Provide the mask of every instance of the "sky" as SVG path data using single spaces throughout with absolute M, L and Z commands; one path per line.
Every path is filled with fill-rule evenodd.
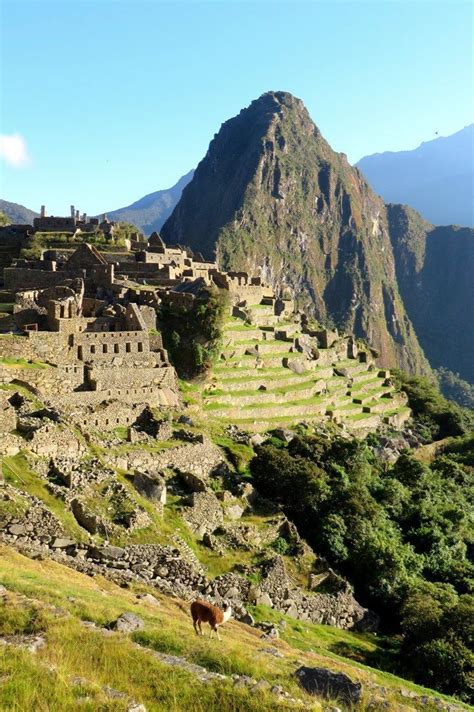
M 346 153 L 352 163 L 373 152 L 410 149 L 439 135 L 447 136 L 473 122 L 473 6 L 472 2 L 424 0 L 318 1 L 175 0 L 167 3 L 156 0 L 0 0 L 1 47 L 0 164 L 0 196 L 38 211 L 45 203 L 49 214 L 67 215 L 71 204 L 91 215 L 125 206 L 151 192 L 169 187 L 199 162 L 221 124 L 267 90 L 287 90 L 303 100 L 316 124 L 335 150 Z

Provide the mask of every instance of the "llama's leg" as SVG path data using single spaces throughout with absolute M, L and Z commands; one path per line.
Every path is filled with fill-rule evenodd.
M 221 639 L 219 635 L 218 628 L 216 625 L 215 630 L 216 634 L 219 641 L 221 641 Z
M 213 637 L 212 636 L 212 632 L 214 629 L 211 623 L 210 626 L 210 633 L 209 638 Z
M 197 620 L 193 620 L 194 630 L 195 628 L 196 635 L 199 635 L 197 623 Z
M 201 636 L 203 635 L 201 620 L 198 620 L 199 631 Z

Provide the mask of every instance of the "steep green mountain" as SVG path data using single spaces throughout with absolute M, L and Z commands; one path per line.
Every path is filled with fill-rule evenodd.
M 195 170 L 191 170 L 186 175 L 182 176 L 176 184 L 170 188 L 154 192 L 145 196 L 127 207 L 114 210 L 107 213 L 110 219 L 118 221 L 123 221 L 135 224 L 145 235 L 149 235 L 154 231 L 160 231 L 163 224 L 170 215 L 181 196 L 183 188 L 189 183 L 193 176 Z
M 474 230 L 455 226 L 435 227 L 423 220 L 419 214 L 406 206 L 387 205 L 387 213 L 399 287 L 407 312 L 415 328 L 418 338 L 431 365 L 435 368 L 445 367 L 469 382 L 474 384 Z
M 373 188 L 388 202 L 408 204 L 433 223 L 441 225 L 454 224 L 474 227 L 474 166 L 473 162 L 474 148 L 474 123 L 450 136 L 437 138 L 423 143 L 414 150 L 378 153 L 364 157 L 357 164 Z
M 373 192 L 360 172 L 349 165 L 345 156 L 334 152 L 314 124 L 302 102 L 286 92 L 267 92 L 223 125 L 212 141 L 191 182 L 184 190 L 180 201 L 161 230 L 167 242 L 183 242 L 211 257 L 215 253 L 224 268 L 257 272 L 260 268 L 262 276 L 276 287 L 289 289 L 304 307 L 312 308 L 316 317 L 365 338 L 379 350 L 383 365 L 398 364 L 411 371 L 424 372 L 428 367 L 399 294 L 385 205 Z
M 39 214 L 19 204 L 0 199 L 0 211 L 4 212 L 9 217 L 12 224 L 32 224 L 34 218 L 39 216 Z

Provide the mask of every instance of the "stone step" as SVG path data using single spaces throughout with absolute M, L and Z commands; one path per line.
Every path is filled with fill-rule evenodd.
M 361 396 L 366 393 L 371 391 L 380 390 L 382 391 L 386 389 L 390 390 L 391 386 L 383 386 L 384 380 L 386 379 L 382 379 L 377 376 L 356 383 L 352 383 L 350 387 L 352 394 L 356 397 L 360 394 Z
M 244 330 L 240 329 L 236 330 L 226 329 L 223 332 L 223 338 L 224 344 L 231 343 L 239 343 L 240 341 L 244 341 L 248 339 L 263 340 L 267 334 L 270 339 L 273 332 L 265 332 L 260 329 L 250 327 Z
M 280 353 L 290 348 L 293 342 L 288 342 L 272 339 L 274 340 L 259 340 L 240 342 L 234 342 L 230 348 L 238 354 L 244 354 L 247 349 L 255 348 L 261 356 L 265 356 L 267 354 Z
M 257 390 L 260 385 L 264 385 L 269 391 L 281 388 L 289 388 L 296 385 L 313 384 L 317 390 L 321 390 L 326 384 L 326 380 L 316 378 L 312 373 L 299 375 L 294 373 L 288 369 L 278 369 L 279 373 L 269 373 L 263 369 L 254 371 L 251 376 L 246 375 L 242 377 L 234 375 L 228 378 L 216 377 L 213 383 L 216 389 L 234 393 L 255 388 Z
M 361 384 L 367 381 L 369 381 L 375 378 L 378 378 L 377 371 L 370 371 L 366 370 L 366 371 L 352 375 L 352 379 L 355 384 Z
M 206 397 L 204 402 L 207 404 L 211 403 L 215 400 L 222 404 L 235 404 L 236 407 L 240 407 L 257 404 L 281 404 L 283 400 L 288 400 L 309 399 L 316 395 L 316 390 L 314 385 L 304 389 L 292 390 L 290 389 L 284 393 L 280 392 L 269 392 L 256 390 L 251 394 L 240 395 L 239 391 L 230 393 L 225 395 L 217 395 L 213 398 Z
M 410 419 L 412 415 L 410 408 L 406 406 L 403 406 L 398 409 L 394 411 L 388 411 L 383 414 L 383 419 L 384 423 L 391 425 L 395 427 L 400 427 Z
M 401 400 L 397 398 L 381 398 L 376 401 L 372 401 L 368 403 L 363 405 L 364 412 L 377 413 L 382 413 L 388 411 L 394 410 L 401 406 Z
M 346 359 L 334 364 L 335 368 L 347 370 L 347 371 L 351 376 L 367 372 L 368 364 L 359 362 L 357 359 Z M 376 372 L 373 373 L 376 375 Z
M 279 352 L 257 356 L 243 355 L 234 357 L 226 362 L 227 364 L 232 366 L 234 365 L 240 368 L 258 367 L 260 365 L 265 368 L 268 367 L 285 367 L 287 360 L 298 359 L 299 354 L 283 350 Z
M 358 432 L 368 430 L 374 430 L 381 424 L 382 420 L 380 416 L 376 414 L 367 414 L 363 413 L 363 414 L 351 416 L 343 421 L 349 429 L 354 432 Z
M 248 418 L 258 420 L 267 418 L 276 415 L 283 417 L 301 417 L 324 415 L 329 404 L 328 400 L 322 400 L 319 402 L 315 399 L 309 399 L 306 404 L 303 402 L 294 404 L 278 402 L 272 405 L 265 404 L 260 407 L 245 406 L 240 408 L 228 408 L 223 404 L 213 404 L 212 408 L 204 406 L 205 411 L 211 413 L 213 417 L 225 418 L 234 420 L 238 418 Z
M 394 390 L 393 387 L 387 386 L 383 387 L 381 382 L 380 387 L 375 387 L 369 390 L 356 393 L 355 395 L 351 393 L 354 403 L 366 404 L 383 397 L 390 393 Z

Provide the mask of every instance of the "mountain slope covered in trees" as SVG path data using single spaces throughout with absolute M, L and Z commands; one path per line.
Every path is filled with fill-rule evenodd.
M 0 211 L 4 212 L 9 217 L 11 224 L 32 224 L 34 218 L 39 216 L 39 214 L 29 209 L 22 205 L 1 199 L 0 200 Z

